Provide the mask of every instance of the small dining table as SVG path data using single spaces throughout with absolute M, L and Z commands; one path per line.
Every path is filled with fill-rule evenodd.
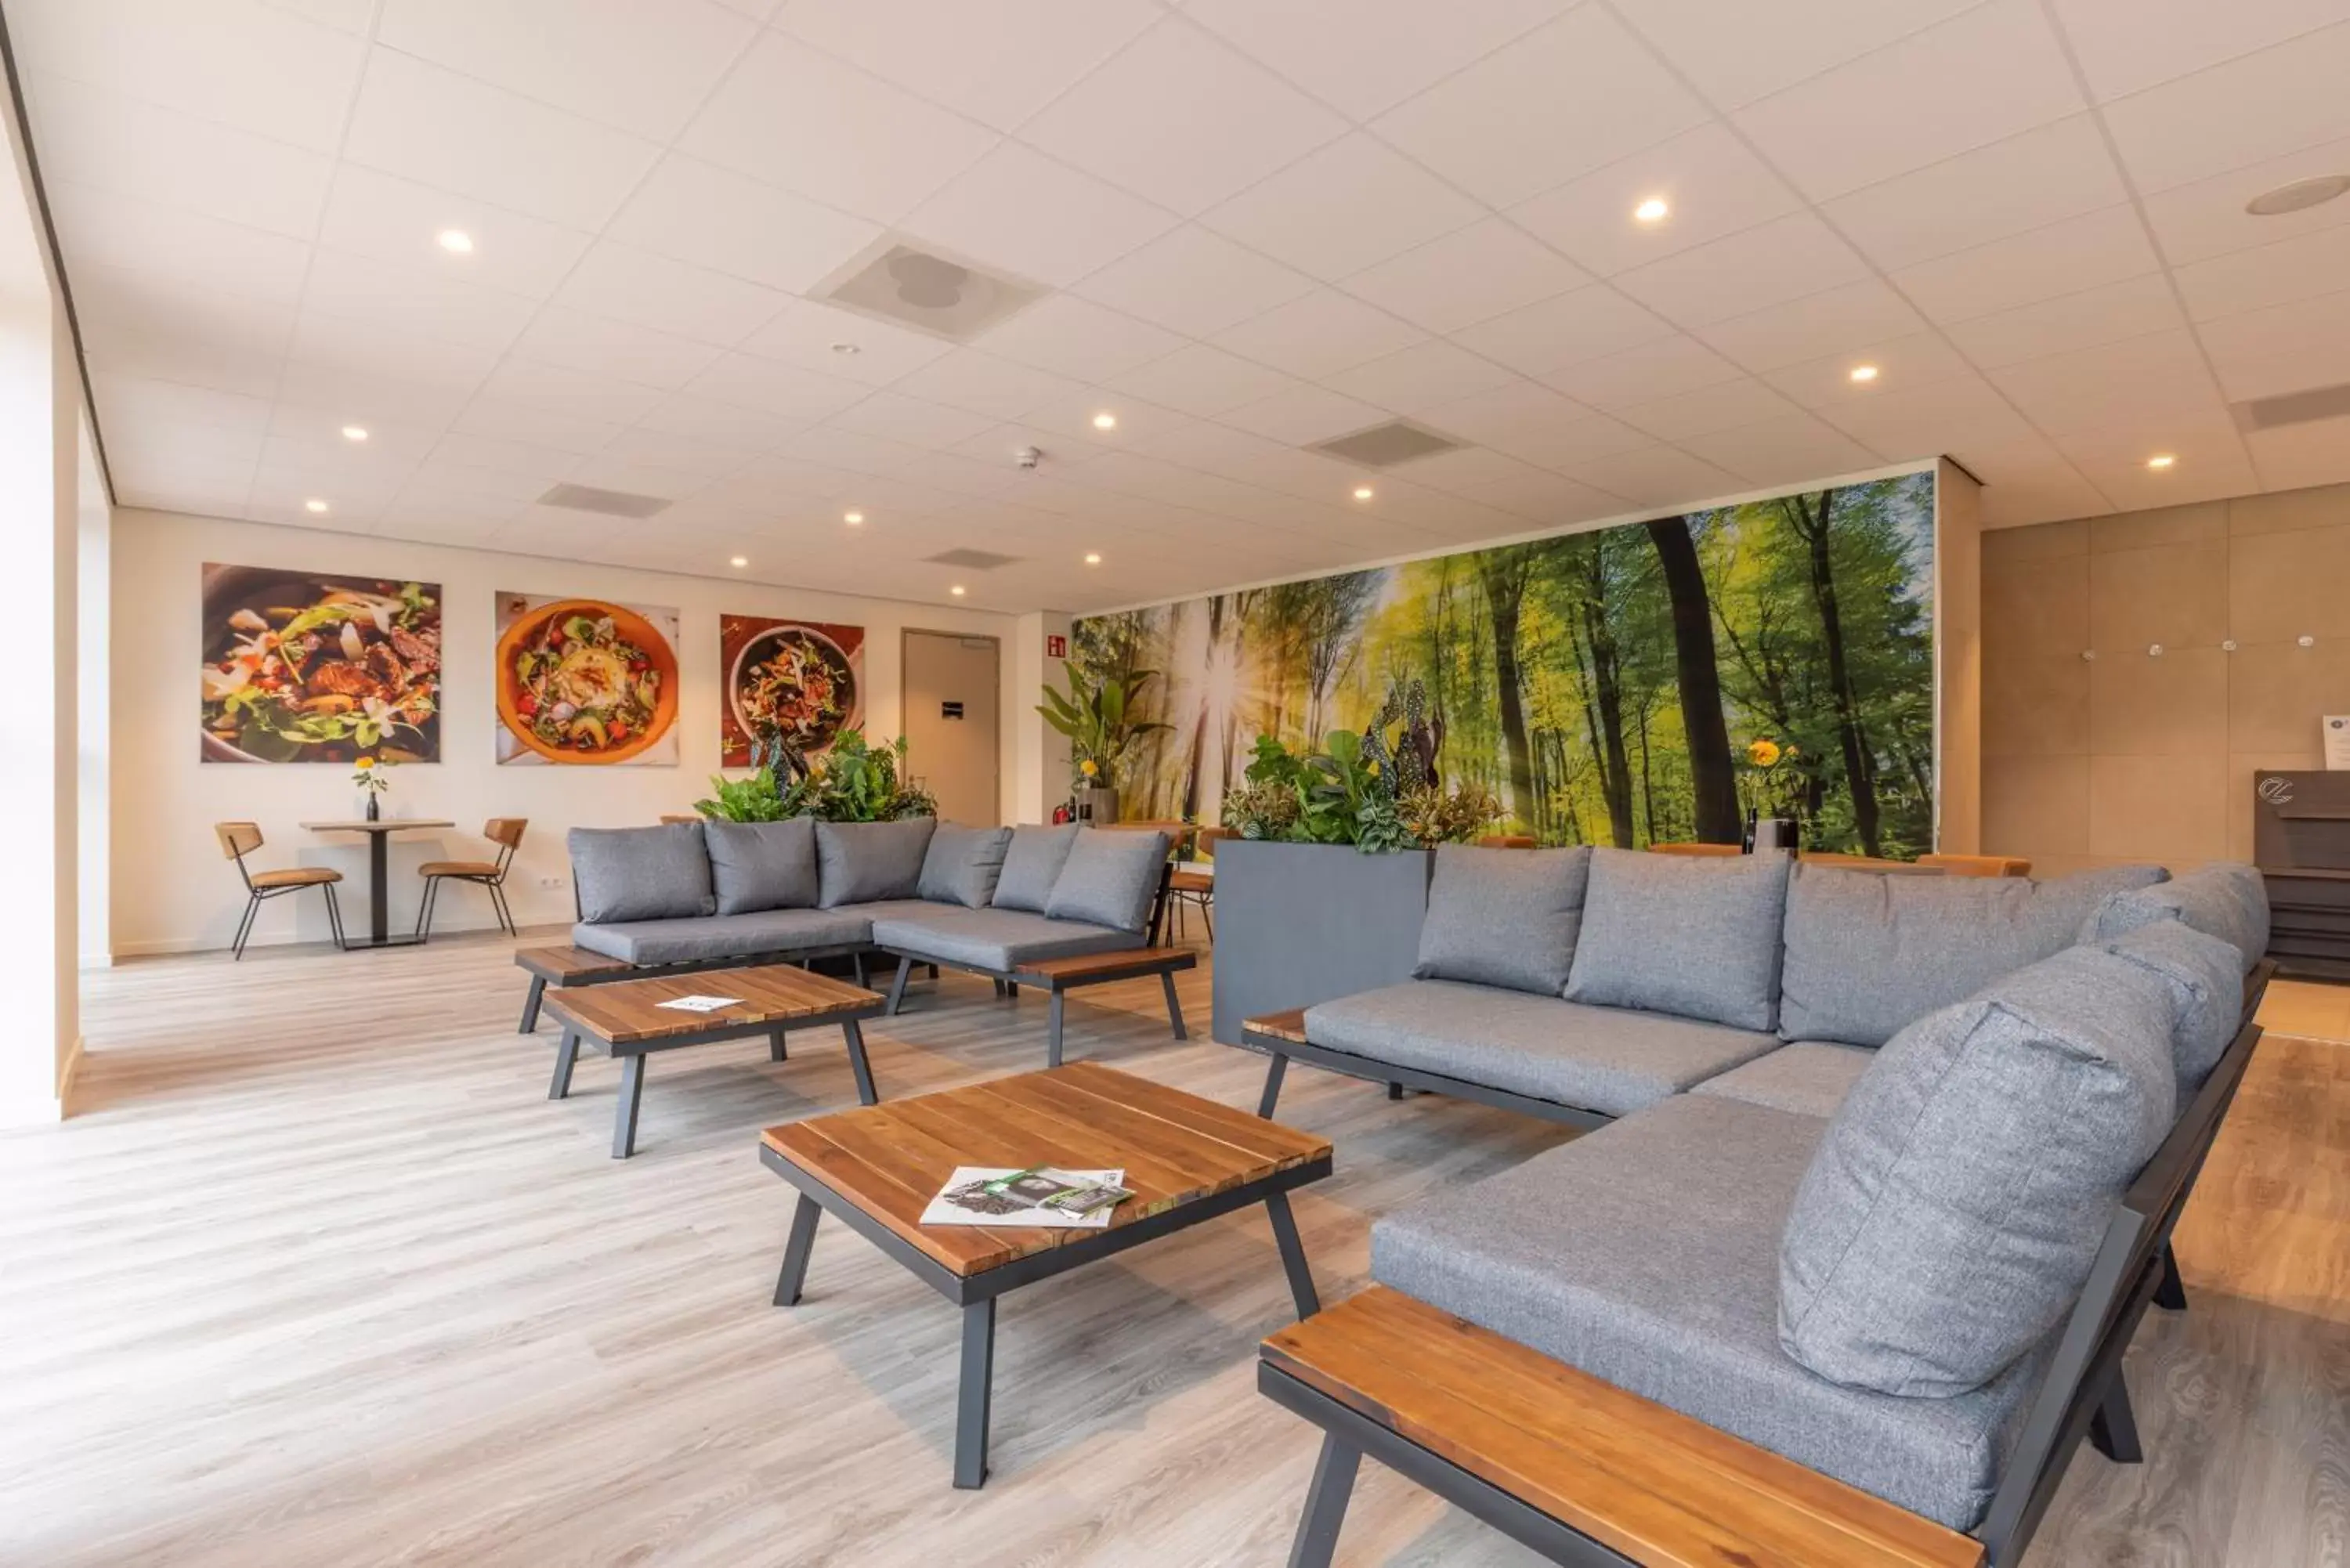
M 369 940 L 346 942 L 346 948 L 380 948 L 415 945 L 425 940 L 420 935 L 391 936 L 389 931 L 388 885 L 388 842 L 393 833 L 411 830 L 451 828 L 456 825 L 448 819 L 390 818 L 301 822 L 299 826 L 307 831 L 323 834 L 355 833 L 368 836 L 369 867 Z

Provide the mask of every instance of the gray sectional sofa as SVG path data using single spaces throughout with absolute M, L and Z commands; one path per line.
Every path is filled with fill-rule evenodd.
M 938 964 L 991 975 L 1004 984 L 1024 962 L 1146 946 L 1165 877 L 1169 844 L 1163 833 L 1086 830 L 1076 826 L 962 828 L 927 817 L 871 824 L 834 824 L 806 818 L 759 824 L 698 822 L 619 829 L 574 829 L 567 837 L 580 917 L 571 937 L 576 947 L 646 969 L 672 969 L 846 955 L 885 953 L 899 960 L 889 1004 L 897 1012 L 913 963 Z
M 2137 1457 L 2119 1356 L 2149 1299 L 2181 1305 L 2168 1237 L 2259 1033 L 2250 1020 L 2266 977 L 2267 902 L 2256 870 L 2215 865 L 2173 881 L 2157 867 L 2116 868 L 2045 882 L 1915 877 L 1793 864 L 1784 858 L 1688 859 L 1615 852 L 1447 850 L 1438 857 L 1418 979 L 1305 1010 L 1303 1043 L 1275 1039 L 1264 1109 L 1270 1115 L 1285 1058 L 1498 1103 L 1597 1130 L 1513 1168 L 1382 1218 L 1372 1231 L 1375 1282 L 1984 1542 L 1991 1563 L 2014 1562 L 2084 1431 L 2113 1457 Z M 1316 1496 L 1308 1513 L 1335 1520 L 1332 1499 Z

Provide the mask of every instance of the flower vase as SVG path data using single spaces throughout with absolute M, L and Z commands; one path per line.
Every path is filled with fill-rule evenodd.
M 1093 825 L 1114 824 L 1119 820 L 1119 795 L 1116 786 L 1089 784 L 1076 791 L 1076 819 L 1082 823 Z
M 365 811 L 365 820 L 371 822 L 380 820 L 380 805 L 379 793 L 371 790 L 366 794 Z

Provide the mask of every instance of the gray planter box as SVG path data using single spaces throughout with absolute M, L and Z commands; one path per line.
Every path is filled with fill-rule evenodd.
M 1229 840 L 1216 846 L 1215 867 L 1212 1037 L 1237 1045 L 1245 1019 L 1318 1002 L 1409 979 L 1416 959 L 1434 857 L 1426 850 L 1366 855 L 1349 846 Z

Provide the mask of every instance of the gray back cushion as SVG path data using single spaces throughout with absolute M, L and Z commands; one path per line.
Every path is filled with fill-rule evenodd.
M 1886 873 L 1805 863 L 1794 875 L 1787 900 L 1779 1026 L 1782 1038 L 1879 1046 L 1917 1018 L 1975 994 L 1992 981 L 2074 945 L 2085 918 L 2118 891 L 2152 886 L 2167 874 L 2158 866 L 2111 867 L 2052 880 L 1937 877 Z
M 941 823 L 932 835 L 923 858 L 918 881 L 918 895 L 921 899 L 977 909 L 988 906 L 995 891 L 1012 832 L 1006 827 L 971 828 Z
M 1900 1396 L 1953 1397 L 1983 1385 L 2026 1353 L 2067 1314 L 2085 1281 L 2116 1200 L 2170 1129 L 2177 1102 L 2171 989 L 2158 974 L 2114 955 L 2077 946 L 2000 981 L 1983 993 L 1914 1023 L 1888 1042 L 1838 1108 L 1804 1177 L 1781 1239 L 1779 1278 L 1779 1342 L 1791 1356 L 1830 1381 Z
M 1588 848 L 1506 849 L 1446 845 L 1438 848 L 1414 976 L 1480 983 L 1556 996 L 1566 983 L 1581 919 L 1590 858 Z
M 1591 851 L 1584 913 L 1565 994 L 1570 1001 L 1664 1012 L 1755 1031 L 1769 1031 L 1775 1020 L 1781 932 L 1791 857 L 1774 854 L 1699 858 L 1599 847 Z
M 2103 945 L 2105 950 L 2144 968 L 2162 978 L 2171 990 L 2177 1016 L 2173 1035 L 2174 1060 L 2183 1096 L 2202 1086 L 2243 1022 L 2244 985 L 2235 946 L 2175 919 L 2164 919 L 2140 928 Z
M 2215 863 L 2158 886 L 2146 887 L 2108 898 L 2096 910 L 2083 934 L 2084 940 L 2109 940 L 2152 922 L 2177 919 L 2197 930 L 2227 941 L 2238 950 L 2241 970 L 2248 972 L 2265 954 L 2269 940 L 2270 911 L 2263 877 L 2255 867 L 2241 863 Z
M 819 892 L 813 820 L 805 817 L 763 823 L 706 822 L 703 826 L 713 878 L 717 914 L 728 915 L 816 905 Z
M 1170 840 L 1164 832 L 1116 829 L 1095 829 L 1077 833 L 1055 881 L 1044 912 L 1051 919 L 1079 920 L 1136 933 L 1144 932 L 1167 860 Z
M 703 824 L 688 823 L 615 829 L 572 828 L 567 841 L 582 921 L 593 923 L 708 916 L 716 912 L 711 862 L 705 848 Z
M 863 824 L 816 823 L 816 832 L 820 888 L 819 908 L 831 909 L 851 904 L 915 898 L 927 849 L 937 825 L 934 817 L 920 817 L 888 822 Z
M 992 901 L 995 907 L 1044 913 L 1056 880 L 1080 829 L 1076 824 L 1052 826 L 1025 825 L 1014 827 Z

